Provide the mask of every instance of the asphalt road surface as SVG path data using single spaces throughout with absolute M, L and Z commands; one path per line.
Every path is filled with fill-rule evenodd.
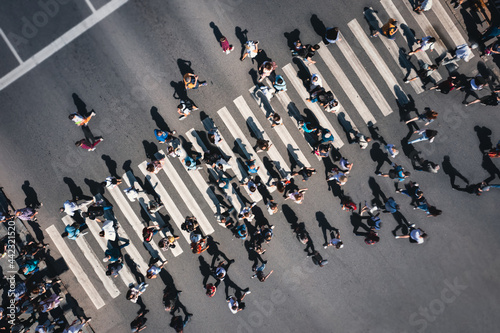
M 429 21 L 448 50 L 456 47 L 457 34 L 468 40 L 462 29 L 450 34 L 438 6 L 451 18 L 448 5 L 440 0 L 431 11 L 419 16 L 410 12 L 405 1 L 253 1 L 231 0 L 197 1 L 129 1 L 108 10 L 109 1 L 72 1 L 30 3 L 26 1 L 0 5 L 0 27 L 17 53 L 17 58 L 2 38 L 2 81 L 22 61 L 29 65 L 39 57 L 47 57 L 0 91 L 2 108 L 0 126 L 0 181 L 16 207 L 21 207 L 31 187 L 44 204 L 39 215 L 38 235 L 51 245 L 51 256 L 60 257 L 57 242 L 65 242 L 106 304 L 98 310 L 71 270 L 64 271 L 62 279 L 87 315 L 92 317 L 94 332 L 125 332 L 140 307 L 124 299 L 128 287 L 118 278 L 113 281 L 121 293 L 114 299 L 102 284 L 85 255 L 74 242 L 40 234 L 53 225 L 61 233 L 65 226 L 57 209 L 73 195 L 90 195 L 107 176 L 131 170 L 142 183 L 148 182 L 138 166 L 160 147 L 152 132 L 159 126 L 176 130 L 190 149 L 187 134 L 192 128 L 205 132 L 201 117 L 211 116 L 231 148 L 235 145 L 230 126 L 217 113 L 225 106 L 251 144 L 256 141 L 234 101 L 242 96 L 286 163 L 292 163 L 282 136 L 272 128 L 249 91 L 255 84 L 257 62 L 239 60 L 245 39 L 258 40 L 262 53 L 278 64 L 276 72 L 287 80 L 287 94 L 302 115 L 309 115 L 305 109 L 310 107 L 292 81 L 306 72 L 300 60 L 291 58 L 288 44 L 298 36 L 305 44 L 320 42 L 323 27 L 339 26 L 343 40 L 337 45 L 324 46 L 315 57 L 317 70 L 329 85 L 358 131 L 371 136 L 364 117 L 372 115 L 378 136 L 365 151 L 349 141 L 334 113 L 325 116 L 344 144 L 339 151 L 355 164 L 343 191 L 357 203 L 394 196 L 407 220 L 426 231 L 430 236 L 422 246 L 392 236 L 398 222 L 389 214 L 381 214 L 383 224 L 378 245 L 370 246 L 352 232 L 358 221 L 354 214 L 341 210 L 338 189 L 325 183 L 326 172 L 337 161 L 317 159 L 276 96 L 270 103 L 284 117 L 284 126 L 317 172 L 306 184 L 297 176 L 294 183 L 308 189 L 302 206 L 285 200 L 276 192 L 270 193 L 280 205 L 280 213 L 270 217 L 262 200 L 256 206 L 274 227 L 275 236 L 263 257 L 267 262 L 266 271 L 275 270 L 264 284 L 251 278 L 253 262 L 243 242 L 216 223 L 210 205 L 178 160 L 170 160 L 215 231 L 211 234 L 221 252 L 235 261 L 213 299 L 205 296 L 202 284 L 217 251 L 213 248 L 199 256 L 192 254 L 182 236 L 178 243 L 184 252 L 176 257 L 167 252 L 168 264 L 158 280 L 152 281 L 142 300 L 149 311 L 146 332 L 169 331 L 171 315 L 163 310 L 162 297 L 165 284 L 181 290 L 178 313 L 193 313 L 185 332 L 255 332 L 264 330 L 278 332 L 496 332 L 499 289 L 498 230 L 494 225 L 499 194 L 496 188 L 480 196 L 453 190 L 450 181 L 465 188 L 464 177 L 472 184 L 490 178 L 492 183 L 499 183 L 498 161 L 483 158 L 482 152 L 500 139 L 499 114 L 495 108 L 477 105 L 466 107 L 462 104 L 464 93 L 454 91 L 446 95 L 433 91 L 417 91 L 422 84 L 405 84 L 404 55 L 397 54 L 416 47 L 408 33 L 412 29 L 418 39 L 424 36 Z M 411 209 L 410 198 L 396 193 L 393 180 L 377 177 L 374 172 L 384 153 L 381 138 L 401 150 L 394 161 L 412 172 L 410 179 L 419 183 L 429 201 L 443 211 L 442 216 L 428 219 L 423 211 Z M 409 157 L 412 148 L 404 143 L 410 130 L 402 121 L 409 117 L 399 105 L 409 100 L 420 113 L 427 106 L 439 112 L 439 118 L 428 126 L 440 132 L 434 143 L 422 142 L 412 145 L 424 157 L 443 166 L 437 175 L 413 170 Z M 386 22 L 395 7 L 409 26 L 390 46 L 384 37 L 368 39 L 370 28 L 362 13 L 366 6 L 372 6 L 381 21 Z M 89 123 L 93 133 L 105 138 L 93 153 L 73 146 L 84 135 L 67 117 L 83 109 L 98 113 Z M 187 94 L 201 109 L 179 122 L 176 108 L 183 93 L 181 79 L 188 68 L 209 84 Z M 323 268 L 314 265 L 290 227 L 303 221 L 316 249 L 330 262 Z M 79 36 L 66 45 L 44 48 L 70 29 L 94 15 L 103 16 L 91 28 L 78 27 Z M 147 251 L 108 192 L 104 196 L 113 203 L 116 216 L 145 261 L 150 259 Z M 157 175 L 183 216 L 191 212 L 169 174 Z M 224 299 L 235 292 L 235 286 L 253 291 L 245 300 L 247 309 L 233 316 Z M 483 63 L 477 52 L 469 63 L 460 62 L 459 72 L 471 77 L 495 64 L 490 59 Z M 341 250 L 322 249 L 331 228 L 338 228 L 345 245 Z M 223 34 L 236 49 L 229 55 L 223 53 L 216 38 Z M 96 240 L 90 234 L 85 236 L 96 258 L 104 256 Z M 354 57 L 362 64 L 373 86 L 350 65 Z M 137 201 L 130 206 L 141 220 L 145 217 Z M 341 44 L 349 45 L 355 57 L 347 56 Z M 448 77 L 445 66 L 439 67 L 440 77 Z M 382 161 L 381 171 L 387 172 L 391 165 Z M 340 67 L 332 72 L 332 57 Z M 208 181 L 207 169 L 198 172 Z M 165 220 L 170 220 L 170 212 L 162 211 Z M 378 58 L 370 51 L 369 44 L 378 52 Z M 363 103 L 368 113 L 358 113 Z M 439 54 L 427 52 L 432 61 Z M 365 39 L 358 36 L 360 26 Z M 419 66 L 415 55 L 411 63 Z M 259 158 L 269 160 L 265 152 Z

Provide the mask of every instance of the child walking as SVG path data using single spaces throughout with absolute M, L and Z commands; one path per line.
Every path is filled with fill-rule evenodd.
M 224 36 L 220 38 L 220 43 L 224 53 L 228 54 L 232 51 L 234 50 L 234 46 L 229 44 L 229 43 L 226 37 L 225 38 Z

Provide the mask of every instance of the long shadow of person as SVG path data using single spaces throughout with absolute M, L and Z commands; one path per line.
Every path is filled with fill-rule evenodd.
M 368 125 L 368 129 L 370 134 L 370 137 L 374 140 L 380 142 L 380 144 L 385 145 L 383 146 L 387 145 L 387 143 L 383 137 L 379 132 L 379 127 L 374 125 L 374 124 L 370 122 L 366 125 Z
M 158 148 L 156 144 L 152 142 L 146 141 L 148 140 L 143 140 L 143 144 L 145 152 L 147 158 L 151 159 L 155 159 L 155 157 L 154 155 L 158 152 Z
M 207 253 L 212 256 L 212 261 L 211 266 L 214 267 L 216 261 L 221 257 L 226 261 L 229 263 L 233 261 L 232 260 L 228 258 L 226 254 L 219 249 L 218 245 L 220 245 L 220 243 L 215 241 L 211 235 L 207 236 L 207 245 L 210 247 L 207 249 Z
M 469 184 L 469 180 L 465 177 L 456 169 L 452 166 L 450 158 L 447 154 L 442 162 L 442 168 L 444 173 L 448 175 L 450 179 L 450 183 L 452 187 L 456 187 L 455 182 L 456 177 L 458 177 L 464 181 L 467 185 Z
M 209 25 L 213 30 L 214 35 L 217 42 L 220 42 L 220 40 L 223 36 L 223 35 L 217 25 L 212 21 Z
M 318 226 L 321 228 L 325 242 L 323 243 L 328 243 L 328 238 L 327 236 L 328 232 L 337 231 L 339 230 L 333 227 L 332 227 L 326 218 L 325 214 L 322 212 L 316 212 L 316 218 L 318 222 Z
M 92 195 L 95 196 L 99 194 L 103 196 L 104 196 L 105 190 L 105 186 L 103 186 L 101 182 L 97 182 L 93 180 L 86 178 L 84 180 L 85 184 L 87 184 Z
M 379 30 L 380 26 L 379 27 L 379 22 L 375 15 L 373 15 L 379 12 L 374 10 L 370 7 L 364 7 L 363 12 L 364 10 L 364 17 L 369 27 L 369 32 L 371 36 L 374 33 Z
M 484 126 L 483 127 L 479 126 L 475 126 L 474 129 L 477 135 L 480 142 L 479 146 L 479 150 L 483 153 L 489 151 L 493 146 L 492 140 L 491 139 L 492 131 L 488 128 Z
M 72 179 L 68 177 L 64 177 L 63 180 L 68 186 L 72 197 L 72 200 L 75 201 L 79 199 L 89 200 L 93 198 L 92 197 L 84 195 L 82 190 L 80 186 L 77 186 L 73 179 Z
M 179 100 L 185 100 L 188 98 L 186 89 L 185 88 L 184 81 L 182 80 L 180 81 L 171 81 L 170 84 L 173 89 L 174 89 L 173 98 Z
M 38 196 L 36 192 L 33 187 L 31 187 L 30 183 L 27 179 L 23 184 L 21 188 L 26 196 L 25 201 L 25 206 L 30 207 L 34 209 L 38 209 L 42 205 L 40 201 L 38 200 Z
M 136 282 L 140 284 L 140 283 L 145 282 L 145 276 L 139 271 L 139 267 L 135 261 L 131 258 L 129 254 L 125 254 L 124 256 L 124 260 L 126 264 L 129 268 L 131 272 L 136 280 Z
M 350 219 L 351 224 L 353 227 L 353 233 L 357 236 L 366 236 L 370 230 L 370 227 L 363 222 L 363 217 L 356 212 L 352 212 Z M 362 229 L 366 231 L 364 232 L 360 232 L 359 229 Z
M 200 272 L 203 277 L 202 286 L 205 287 L 209 279 L 212 274 L 212 270 L 210 265 L 205 260 L 202 256 L 198 256 L 199 261 L 200 265 L 199 266 Z
M 182 76 L 183 76 L 188 73 L 195 74 L 191 66 L 192 64 L 192 62 L 187 60 L 184 60 L 179 58 L 178 60 L 177 58 L 177 62 L 181 75 Z
M 259 76 L 259 74 L 257 70 L 253 68 L 249 70 L 249 75 L 251 76 L 253 84 L 257 86 L 261 84 L 258 82 Z
M 73 93 L 72 96 L 74 103 L 77 109 L 77 113 L 83 116 L 84 117 L 86 117 L 90 115 L 90 113 L 87 109 L 86 105 L 80 97 L 75 93 Z
M 170 131 L 170 130 L 164 119 L 160 114 L 157 107 L 153 106 L 152 106 L 150 110 L 150 112 L 152 119 L 155 123 L 157 128 L 163 131 Z
M 377 163 L 376 170 L 375 168 L 375 173 L 381 172 L 380 171 L 381 167 L 383 166 L 384 162 L 387 162 L 390 166 L 393 162 L 389 159 L 388 154 L 383 151 L 382 150 L 379 143 L 375 142 L 377 143 L 373 143 L 372 147 L 370 150 L 370 155 L 373 161 Z
M 249 290 L 249 288 L 241 289 L 243 288 L 239 287 L 236 283 L 235 284 L 227 274 L 224 280 L 226 297 L 227 299 L 229 296 L 229 288 L 231 288 L 235 290 L 235 294 L 236 298 L 240 299 L 242 295 L 245 291 Z
M 386 196 L 381 189 L 374 177 L 370 177 L 368 182 L 369 186 L 372 191 L 372 196 L 373 194 L 374 200 L 371 202 L 374 204 L 378 207 L 383 207 L 385 202 L 387 201 L 387 197 Z
M 131 163 L 132 163 L 131 160 L 128 160 L 124 162 L 122 168 L 124 171 L 125 172 L 130 172 L 128 171 L 132 172 Z
M 287 45 L 289 48 L 290 49 L 294 49 L 295 45 L 293 44 L 300 39 L 300 31 L 297 29 L 296 29 L 292 31 L 288 33 L 289 32 L 285 32 L 283 37 L 287 38 Z
M 248 260 L 252 262 L 252 269 L 256 268 L 258 266 L 259 262 L 259 261 L 264 264 L 267 262 L 262 258 L 260 254 L 256 252 L 253 246 L 254 246 L 254 242 L 251 240 L 246 240 L 244 244 L 246 251 L 247 249 L 248 256 Z
M 238 26 L 235 29 L 235 34 L 238 39 L 240 43 L 242 48 L 240 58 L 240 60 L 243 56 L 245 52 L 245 44 L 248 40 L 248 36 L 247 35 L 248 31 L 247 29 L 243 30 Z
M 323 39 L 323 38 L 325 35 L 326 31 L 326 27 L 323 22 L 323 21 L 320 20 L 316 14 L 313 14 L 311 17 L 310 21 L 314 31 Z
M 109 174 L 113 177 L 120 178 L 117 173 L 117 164 L 114 160 L 113 161 L 109 155 L 102 155 L 101 157 L 105 162 L 106 165 L 108 169 Z
M 487 183 L 488 183 L 495 179 L 496 176 L 500 177 L 500 171 L 497 166 L 493 163 L 492 159 L 487 155 L 489 154 L 484 154 L 481 166 L 487 171 L 490 176 L 488 178 L 483 181 Z

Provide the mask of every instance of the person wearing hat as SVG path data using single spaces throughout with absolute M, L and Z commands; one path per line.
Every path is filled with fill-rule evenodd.
M 396 36 L 397 35 L 395 35 L 398 30 L 397 23 L 399 22 L 392 18 L 390 18 L 387 23 L 384 24 L 381 29 L 376 31 L 370 36 L 373 37 L 378 37 L 379 33 L 381 33 L 388 38 L 392 40 L 394 40 Z
M 334 231 L 333 229 L 330 235 L 331 238 L 329 242 L 325 243 L 324 247 L 325 249 L 331 246 L 332 246 L 336 249 L 340 249 L 344 246 L 342 241 L 340 238 L 340 233 L 338 229 L 335 229 Z

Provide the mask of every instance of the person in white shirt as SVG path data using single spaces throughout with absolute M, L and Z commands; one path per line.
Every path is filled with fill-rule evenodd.
M 415 50 L 408 53 L 409 57 L 410 56 L 418 52 L 420 52 L 425 51 L 430 49 L 431 51 L 434 50 L 434 46 L 436 41 L 435 37 L 427 36 L 423 38 L 416 41 L 418 42 L 416 43 L 420 44 L 420 47 L 419 47 Z
M 84 208 L 95 202 L 94 198 L 91 200 L 82 202 L 81 204 L 78 204 L 77 201 L 71 200 L 67 200 L 60 209 L 61 212 L 64 212 L 70 216 L 74 216 L 75 212 L 79 212 L 80 211 Z
M 427 235 L 422 229 L 418 228 L 419 229 L 415 228 L 413 224 L 410 228 L 410 233 L 407 235 L 395 236 L 396 239 L 405 238 L 409 238 L 418 244 L 423 244 L 425 240 L 427 237 Z
M 102 229 L 99 234 L 101 238 L 102 237 L 106 239 L 106 240 L 115 241 L 117 236 L 116 230 L 114 224 L 115 223 L 111 220 L 106 220 L 103 224 Z
M 228 302 L 228 306 L 232 313 L 235 314 L 239 312 L 240 311 L 244 310 L 245 306 L 246 305 L 242 302 L 246 295 L 251 294 L 250 290 L 247 289 L 243 294 L 241 298 L 239 299 L 238 299 L 234 296 L 229 296 L 226 301 Z
M 126 296 L 127 299 L 134 303 L 137 303 L 139 297 L 145 292 L 147 287 L 149 286 L 147 283 L 143 282 L 136 286 L 132 286 L 127 293 Z

